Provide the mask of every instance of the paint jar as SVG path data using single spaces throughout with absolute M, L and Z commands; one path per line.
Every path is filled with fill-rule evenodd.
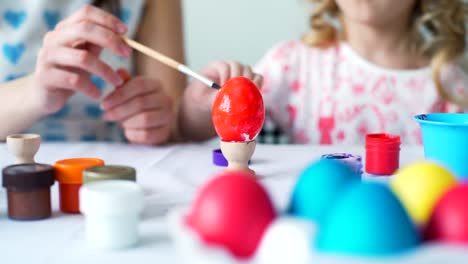
M 373 175 L 382 176 L 389 176 L 393 174 L 399 167 L 400 138 L 401 137 L 397 135 L 383 134 L 368 134 L 366 137 L 366 160 L 365 164 L 366 172 Z
M 136 170 L 133 168 L 128 166 L 112 165 L 105 165 L 103 166 L 97 166 L 88 168 L 83 171 L 83 185 L 91 182 L 107 180 L 126 180 L 136 182 Z
M 85 216 L 86 237 L 88 244 L 92 247 L 104 249 L 119 249 L 129 247 L 135 245 L 138 241 L 139 234 L 138 229 L 139 218 L 143 208 L 143 191 L 141 187 L 134 182 L 122 180 L 108 180 L 88 183 L 82 186 L 80 193 L 80 210 Z
M 29 164 L 21 164 L 9 166 L 3 169 L 3 180 L 2 185 L 7 189 L 8 211 L 9 218 L 17 220 L 37 220 L 47 218 L 51 216 L 51 205 L 50 186 L 52 186 L 54 182 L 54 171 L 52 166 L 44 164 L 33 163 Z
M 79 213 L 79 190 L 82 184 L 82 174 L 85 169 L 96 166 L 104 165 L 104 161 L 100 159 L 92 158 L 76 158 L 72 159 L 69 159 L 57 161 L 54 165 L 54 170 L 56 179 L 59 183 L 59 190 L 60 210 L 65 213 Z

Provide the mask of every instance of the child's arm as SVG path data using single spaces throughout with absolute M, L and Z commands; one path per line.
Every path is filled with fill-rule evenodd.
M 205 140 L 217 136 L 211 120 L 211 112 L 213 103 L 217 90 L 210 88 L 198 81 L 194 80 L 186 89 L 183 95 L 179 109 L 178 120 L 179 133 L 183 140 L 196 141 Z M 250 67 L 236 62 L 218 61 L 210 64 L 200 72 L 217 83 L 222 84 L 232 77 L 239 76 L 243 76 L 251 79 L 260 89 L 262 86 L 262 77 L 254 73 Z
M 184 49 L 183 44 L 181 0 L 174 0 L 168 1 L 166 0 L 146 1 L 143 15 L 136 38 L 137 41 L 162 53 L 184 64 Z M 180 97 L 187 83 L 184 75 L 149 57 L 137 52 L 135 53 L 136 65 L 136 74 L 159 79 L 168 95 L 175 98 Z
M 177 138 L 170 134 L 178 129 L 173 128 L 176 111 L 176 105 L 186 85 L 185 76 L 171 68 L 139 52 L 134 52 L 136 69 L 135 76 L 123 85 L 118 87 L 103 100 L 102 105 L 104 112 L 104 120 L 117 122 L 123 130 L 126 137 L 131 143 L 152 144 L 161 144 Z M 136 38 L 137 41 L 162 53 L 180 62 L 184 62 L 182 31 L 181 0 L 154 0 L 146 2 Z

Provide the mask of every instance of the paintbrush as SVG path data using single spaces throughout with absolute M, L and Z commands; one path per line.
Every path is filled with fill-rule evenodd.
M 192 70 L 185 65 L 176 61 L 175 60 L 164 55 L 154 50 L 135 41 L 124 36 L 123 35 L 123 40 L 131 47 L 136 50 L 148 56 L 161 62 L 162 63 L 175 69 L 202 82 L 208 86 L 215 89 L 219 89 L 222 88 L 218 84 Z

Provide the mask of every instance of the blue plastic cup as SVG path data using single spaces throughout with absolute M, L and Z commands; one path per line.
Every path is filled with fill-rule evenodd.
M 421 127 L 425 158 L 429 160 L 435 161 L 445 166 L 453 172 L 459 180 L 468 181 L 468 114 L 458 113 L 434 113 L 432 114 L 424 114 L 415 116 L 414 119 L 419 123 Z

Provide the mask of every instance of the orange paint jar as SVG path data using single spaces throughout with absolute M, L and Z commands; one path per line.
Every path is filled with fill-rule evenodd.
M 82 184 L 83 180 L 82 173 L 85 169 L 96 166 L 100 166 L 104 165 L 104 161 L 100 159 L 94 158 L 74 158 L 72 159 L 68 159 L 57 161 L 54 165 L 54 172 L 56 180 L 59 182 L 59 190 L 60 210 L 65 213 L 80 213 L 79 206 L 79 190 Z

